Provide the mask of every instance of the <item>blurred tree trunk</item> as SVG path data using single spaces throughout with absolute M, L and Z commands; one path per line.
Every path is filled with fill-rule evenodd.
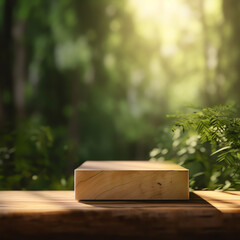
M 240 42 L 240 22 L 239 18 L 240 14 L 240 1 L 232 0 L 223 1 L 225 0 L 222 1 L 222 7 L 225 19 L 227 26 L 230 31 L 229 37 L 226 43 L 227 47 L 226 52 L 227 56 L 223 56 L 228 59 L 228 64 L 226 68 L 228 78 L 232 80 L 233 80 L 233 84 L 231 84 L 230 94 L 235 96 L 236 101 L 237 100 L 238 104 L 240 104 L 240 93 L 239 95 L 240 87 L 240 50 L 239 46 Z
M 224 47 L 224 39 L 225 39 L 223 30 L 224 28 L 223 24 L 222 23 L 219 27 L 219 31 L 218 31 L 220 35 L 222 40 L 222 44 L 219 48 L 217 54 L 217 59 L 218 61 L 215 73 L 215 77 L 216 95 L 216 99 L 214 103 L 214 105 L 220 104 L 224 104 L 225 103 L 225 99 L 223 93 L 223 78 L 225 74 L 224 70 L 222 67 L 222 63 Z
M 12 30 L 13 35 L 14 45 L 13 69 L 13 81 L 14 85 L 13 89 L 14 99 L 14 103 L 16 114 L 16 119 L 18 120 L 23 118 L 25 114 L 24 93 L 24 83 L 26 76 L 26 49 L 24 40 L 25 34 L 26 25 L 25 22 L 20 20 L 16 22 L 13 26 L 13 32 Z
M 3 97 L 3 83 L 1 79 L 0 82 L 0 129 L 2 128 L 5 121 L 5 114 L 4 110 Z M 0 63 L 1 65 L 1 60 Z
M 209 72 L 208 61 L 208 52 L 209 46 L 208 31 L 208 27 L 206 22 L 205 9 L 205 0 L 199 0 L 200 22 L 201 20 L 202 28 L 202 35 L 203 39 L 202 46 L 204 58 L 204 75 L 203 88 L 202 90 L 204 99 L 203 100 L 204 105 L 206 106 L 210 106 L 211 104 L 211 98 L 209 90 L 210 82 Z
M 13 91 L 12 68 L 12 35 L 11 30 L 12 32 L 13 15 L 13 11 L 15 3 L 15 0 L 5 0 L 4 4 L 3 23 L 3 28 L 1 32 L 0 45 L 1 48 L 0 53 L 0 66 L 1 64 L 0 73 L 1 78 L 0 81 L 0 123 L 6 123 L 9 125 L 13 124 L 14 114 L 14 106 L 12 93 Z
M 166 116 L 168 112 L 169 107 L 170 89 L 172 83 L 176 77 L 173 70 L 172 70 L 170 65 L 169 63 L 161 53 L 162 46 L 162 42 L 161 35 L 157 26 L 155 26 L 154 29 L 156 33 L 156 48 L 154 48 L 159 50 L 156 53 L 159 60 L 159 65 L 163 68 L 166 73 L 167 78 L 166 78 L 164 86 L 164 89 L 162 90 L 161 103 L 160 102 L 161 110 L 161 117 L 160 122 L 156 124 L 156 126 L 160 124 L 160 125 L 164 125 L 166 120 Z
M 68 176 L 72 175 L 74 167 L 74 162 L 76 162 L 78 155 L 80 143 L 80 134 L 79 113 L 80 93 L 80 83 L 78 71 L 74 70 L 73 76 L 70 82 L 71 89 L 70 87 L 71 102 L 72 112 L 69 120 L 69 124 L 68 128 L 69 138 L 72 145 L 67 164 L 67 174 Z

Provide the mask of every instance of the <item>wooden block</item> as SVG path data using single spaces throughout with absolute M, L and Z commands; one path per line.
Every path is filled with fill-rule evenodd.
M 189 170 L 173 163 L 163 162 L 159 163 L 144 161 L 87 161 L 75 170 L 75 199 L 78 200 L 184 200 L 189 199 Z

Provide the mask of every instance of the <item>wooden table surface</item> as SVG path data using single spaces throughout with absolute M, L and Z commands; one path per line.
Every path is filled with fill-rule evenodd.
M 190 194 L 190 200 L 178 201 L 87 201 L 77 202 L 74 198 L 74 191 L 0 191 L 0 239 L 43 239 L 47 237 L 53 239 L 150 239 L 176 239 L 196 239 L 197 236 L 200 239 L 210 237 L 221 239 L 240 239 L 240 191 L 230 191 L 226 192 L 210 191 L 195 191 Z

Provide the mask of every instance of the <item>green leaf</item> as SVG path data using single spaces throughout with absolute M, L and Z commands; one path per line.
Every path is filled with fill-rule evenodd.
M 225 146 L 227 147 L 224 147 L 220 149 L 219 149 L 211 154 L 211 156 L 216 154 L 220 152 L 231 148 L 230 146 Z

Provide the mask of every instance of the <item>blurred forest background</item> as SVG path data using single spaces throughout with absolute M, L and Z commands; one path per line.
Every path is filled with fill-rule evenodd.
M 193 132 L 181 139 L 179 130 L 172 135 L 166 115 L 183 111 L 186 104 L 208 107 L 220 104 L 240 103 L 240 1 L 236 0 L 120 0 L 0 0 L 0 189 L 73 189 L 73 169 L 86 160 L 154 160 L 171 158 L 184 165 L 184 161 L 191 159 L 190 170 L 193 188 L 215 188 L 221 173 L 212 169 L 207 148 L 201 145 Z M 221 188 L 226 189 L 232 185 L 227 175 L 221 181 Z M 175 156 L 168 155 L 174 146 Z M 202 176 L 202 180 L 195 180 Z

